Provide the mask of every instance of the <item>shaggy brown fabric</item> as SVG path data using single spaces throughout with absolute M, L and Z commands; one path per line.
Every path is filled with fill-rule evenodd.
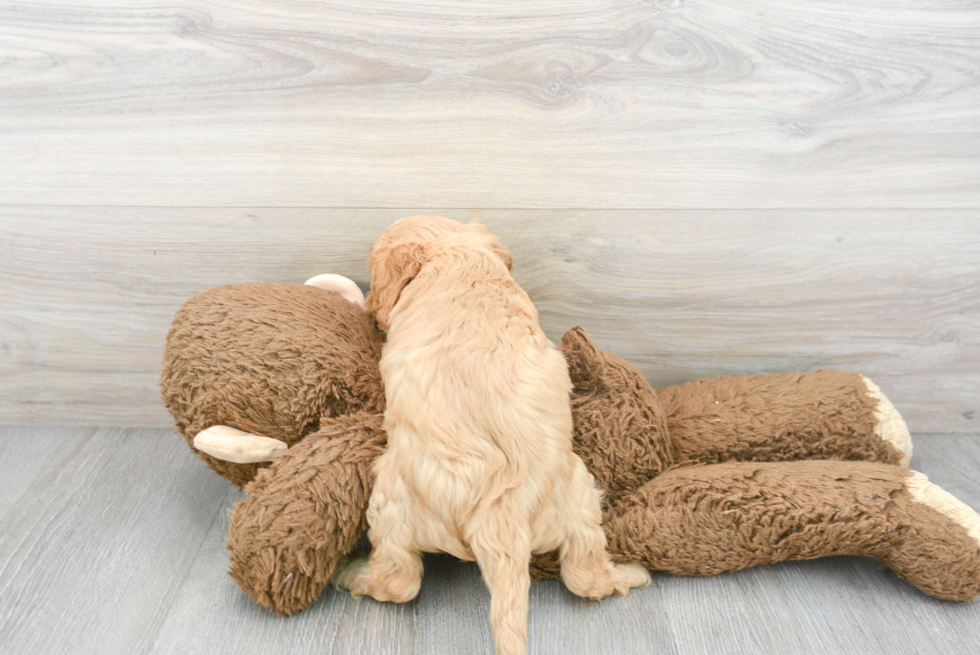
M 371 413 L 382 413 L 384 405 L 383 387 L 378 366 L 382 337 L 370 315 L 338 294 L 303 285 L 261 283 L 233 285 L 214 288 L 188 300 L 176 314 L 166 341 L 161 377 L 162 398 L 182 435 L 208 466 L 240 487 L 247 483 L 264 464 L 237 464 L 218 460 L 193 448 L 194 435 L 212 425 L 224 425 L 284 441 L 292 445 L 317 428 L 322 418 L 338 416 L 361 410 Z
M 252 598 L 280 615 L 290 615 L 305 608 L 317 598 L 327 583 L 340 557 L 350 552 L 366 527 L 366 511 L 373 481 L 371 465 L 384 449 L 387 437 L 382 428 L 382 416 L 362 413 L 325 420 L 317 431 L 309 435 L 259 473 L 245 490 L 249 498 L 238 503 L 230 513 L 231 520 L 227 544 L 231 565 L 229 574 Z
M 860 375 L 836 370 L 820 370 L 815 372 L 727 377 L 700 380 L 656 390 L 665 411 L 675 459 L 678 463 L 716 463 L 728 461 L 791 461 L 805 459 L 829 459 L 901 463 L 901 452 L 874 434 L 876 400 L 867 394 L 867 388 Z
M 654 391 L 636 369 L 615 355 L 599 351 L 580 327 L 565 334 L 562 345 L 573 383 L 574 448 L 588 466 L 605 496 L 605 528 L 617 557 L 675 573 L 704 574 L 786 559 L 854 552 L 876 556 L 926 592 L 944 598 L 965 598 L 977 594 L 976 543 L 963 541 L 962 529 L 928 508 L 914 504 L 900 487 L 904 469 L 860 463 L 723 464 L 678 468 L 677 462 L 713 462 L 728 459 L 778 460 L 812 458 L 896 460 L 893 452 L 875 445 L 873 408 L 858 375 L 833 372 L 710 380 Z M 168 338 L 161 381 L 164 400 L 189 445 L 198 432 L 217 423 L 287 441 L 292 447 L 270 465 L 237 465 L 198 454 L 219 473 L 245 488 L 249 497 L 233 509 L 228 544 L 233 579 L 258 602 L 284 616 L 302 610 L 323 590 L 340 556 L 347 554 L 362 531 L 372 481 L 369 467 L 385 445 L 380 416 L 385 404 L 378 365 L 382 338 L 369 314 L 334 293 L 300 285 L 251 284 L 217 288 L 189 300 L 178 313 Z M 535 577 L 557 576 L 557 559 L 552 554 L 533 559 Z
M 896 466 L 862 462 L 805 461 L 786 463 L 735 463 L 677 468 L 663 474 L 612 509 L 606 525 L 610 550 L 619 561 L 639 561 L 652 569 L 679 575 L 708 575 L 781 561 L 837 555 L 873 556 L 923 592 L 947 600 L 972 600 L 980 591 L 980 547 L 960 525 L 926 505 L 915 502 L 903 484 L 913 472 Z
M 573 384 L 572 405 L 574 432 L 573 448 L 593 475 L 606 503 L 612 503 L 640 487 L 672 464 L 671 443 L 665 418 L 654 390 L 636 369 L 616 356 L 599 350 L 580 326 L 575 326 L 564 334 L 561 343 Z
M 615 355 L 599 350 L 581 326 L 574 326 L 563 335 L 561 349 L 568 365 L 573 388 L 571 401 L 575 431 L 573 449 L 583 460 L 603 495 L 604 513 L 611 504 L 645 484 L 672 465 L 671 443 L 665 417 L 655 392 L 646 380 L 634 367 Z M 536 579 L 558 578 L 560 570 L 557 551 L 535 555 L 530 563 L 531 575 Z

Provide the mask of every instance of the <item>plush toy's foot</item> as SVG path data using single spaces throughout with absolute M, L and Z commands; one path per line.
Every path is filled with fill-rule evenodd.
M 860 376 L 867 387 L 867 395 L 878 401 L 874 413 L 876 423 L 874 431 L 879 438 L 893 446 L 902 459 L 897 463 L 901 466 L 908 466 L 912 456 L 912 443 L 910 433 L 902 416 L 877 385 L 865 376 Z
M 353 281 L 346 277 L 335 274 L 320 274 L 309 279 L 303 284 L 339 293 L 345 299 L 364 308 L 364 297 L 363 293 L 357 285 Z
M 805 461 L 781 463 L 734 463 L 680 468 L 666 472 L 611 509 L 605 523 L 610 552 L 617 561 L 640 561 L 650 568 L 682 575 L 709 575 L 773 562 L 838 555 L 859 555 L 877 558 L 922 592 L 946 600 L 969 600 L 980 594 L 980 515 L 918 473 L 901 467 L 867 462 Z
M 279 440 L 249 433 L 226 426 L 218 425 L 205 429 L 196 435 L 193 442 L 196 449 L 221 460 L 235 463 L 244 464 L 271 461 L 284 453 L 288 448 L 288 444 Z
M 910 471 L 903 485 L 913 502 L 905 502 L 910 519 L 906 534 L 894 541 L 894 550 L 882 558 L 884 563 L 909 582 L 928 594 L 942 599 L 963 601 L 974 599 L 980 592 L 980 516 L 970 507 L 940 487 L 930 482 L 924 474 Z M 896 498 L 896 504 L 901 507 L 903 498 Z

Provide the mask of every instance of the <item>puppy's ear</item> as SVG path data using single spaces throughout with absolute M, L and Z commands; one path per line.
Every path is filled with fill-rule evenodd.
M 570 377 L 576 392 L 582 394 L 592 394 L 604 389 L 605 366 L 599 350 L 581 326 L 574 326 L 563 335 L 560 348 L 566 360 Z
M 366 309 L 375 316 L 380 328 L 386 331 L 389 327 L 390 315 L 398 301 L 403 290 L 418 274 L 426 257 L 426 248 L 420 243 L 401 242 L 372 249 L 370 260 L 372 277 L 370 293 L 365 302 Z
M 496 256 L 504 262 L 508 270 L 511 271 L 513 264 L 513 257 L 509 251 L 489 230 L 486 226 L 474 220 L 466 224 L 466 228 L 476 233 L 487 237 L 487 243 Z

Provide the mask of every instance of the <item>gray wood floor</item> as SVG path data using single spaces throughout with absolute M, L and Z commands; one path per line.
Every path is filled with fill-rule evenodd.
M 489 653 L 488 597 L 475 566 L 443 557 L 430 557 L 420 598 L 406 605 L 382 604 L 329 590 L 306 613 L 280 620 L 249 600 L 226 575 L 227 510 L 239 495 L 190 455 L 180 438 L 163 429 L 0 427 L 0 597 L 0 653 L 102 653 L 109 654 L 330 653 Z M 529 652 L 536 654 L 661 653 L 974 653 L 980 638 L 980 602 L 960 604 L 938 601 L 919 593 L 873 561 L 859 558 L 833 558 L 766 567 L 710 578 L 682 578 L 656 574 L 652 586 L 597 604 L 574 597 L 555 581 L 532 585 Z M 913 466 L 974 507 L 980 507 L 980 439 L 975 435 L 918 435 Z

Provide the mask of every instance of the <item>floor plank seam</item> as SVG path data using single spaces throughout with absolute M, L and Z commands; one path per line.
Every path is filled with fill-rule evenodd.
M 162 631 L 174 607 L 174 603 L 179 596 L 195 565 L 201 556 L 204 545 L 216 523 L 220 521 L 222 513 L 228 511 L 226 500 L 231 491 L 227 494 L 219 498 L 218 505 L 211 521 L 206 529 L 202 531 L 201 538 L 195 551 L 195 555 L 188 560 L 188 564 L 182 575 L 179 583 L 172 586 L 167 598 L 165 608 L 161 604 L 161 612 L 153 631 L 152 642 L 147 638 L 148 647 L 141 652 L 145 655 L 156 651 Z

